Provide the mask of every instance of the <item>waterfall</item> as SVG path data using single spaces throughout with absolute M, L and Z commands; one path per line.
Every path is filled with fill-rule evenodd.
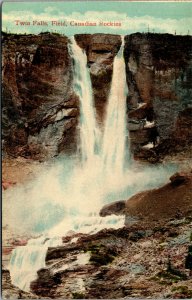
M 103 218 L 99 217 L 99 210 L 106 200 L 114 199 L 109 194 L 114 188 L 117 193 L 122 187 L 116 179 L 122 174 L 125 158 L 126 116 L 126 89 L 125 66 L 123 56 L 123 50 L 124 46 L 123 41 L 119 51 L 114 60 L 113 74 L 110 95 L 108 101 L 108 108 L 103 136 L 96 121 L 95 112 L 90 74 L 87 65 L 87 58 L 86 54 L 77 44 L 73 36 L 69 45 L 69 50 L 74 62 L 74 91 L 78 95 L 80 103 L 80 166 L 76 165 L 76 160 L 70 174 L 68 180 L 64 181 L 61 188 L 56 181 L 56 194 L 54 194 L 52 202 L 56 204 L 56 198 L 59 198 L 59 205 L 64 198 L 65 211 L 65 215 L 62 221 L 39 238 L 30 240 L 26 246 L 17 247 L 12 253 L 9 267 L 11 276 L 12 283 L 21 289 L 26 291 L 30 291 L 30 282 L 36 279 L 38 269 L 45 267 L 45 258 L 48 247 L 62 245 L 61 237 L 70 232 L 94 233 L 104 228 L 118 228 L 124 225 L 124 216 L 110 216 Z M 46 208 L 49 202 L 48 195 L 43 192 L 43 197 L 39 199 L 43 206 L 46 197 Z M 46 177 L 45 183 L 52 181 L 51 174 L 50 177 Z M 54 173 L 54 180 L 57 181 L 58 176 Z
M 49 239 L 44 236 L 39 238 L 29 240 L 27 246 L 20 246 L 13 250 L 10 262 L 11 280 L 14 285 L 19 287 L 22 290 L 26 291 L 30 291 L 30 284 L 36 277 L 37 270 L 45 267 L 45 258 L 47 251 L 48 247 L 55 246 L 62 243 L 61 238 L 55 238 Z
M 126 124 L 126 103 L 127 89 L 126 78 L 125 65 L 123 57 L 124 43 L 124 38 L 122 38 L 122 42 L 121 47 L 119 51 L 114 60 L 113 69 L 113 73 L 110 93 L 108 101 L 107 117 L 106 118 L 104 132 L 102 150 L 102 156 L 103 164 L 104 168 L 110 172 L 115 172 L 117 176 L 122 174 L 125 161 L 126 153 L 126 135 L 127 131 Z
M 45 260 L 48 247 L 62 245 L 62 237 L 74 233 L 95 233 L 104 228 L 121 228 L 124 224 L 124 216 L 117 216 L 113 215 L 103 218 L 99 216 L 99 211 L 105 203 L 128 198 L 134 194 L 148 188 L 153 188 L 166 182 L 173 170 L 166 171 L 157 167 L 143 170 L 138 168 L 136 164 L 124 169 L 127 162 L 128 150 L 126 146 L 127 133 L 126 126 L 126 94 L 127 96 L 125 66 L 123 56 L 124 45 L 123 40 L 119 51 L 114 60 L 111 88 L 108 100 L 106 118 L 102 135 L 96 121 L 90 76 L 87 66 L 87 56 L 76 43 L 73 37 L 68 49 L 74 61 L 74 92 L 79 96 L 80 106 L 80 160 L 66 158 L 63 162 L 59 160 L 49 169 L 45 169 L 43 174 L 33 181 L 21 187 L 17 186 L 7 191 L 10 197 L 3 201 L 3 205 L 7 205 L 6 214 L 10 214 L 8 219 L 13 221 L 12 228 L 24 228 L 41 237 L 29 240 L 27 245 L 17 247 L 13 250 L 9 266 L 12 284 L 26 291 L 30 291 L 30 283 L 36 279 L 38 270 L 47 267 Z
M 87 67 L 87 58 L 86 54 L 77 44 L 73 36 L 71 40 L 70 52 L 74 59 L 74 91 L 79 96 L 80 104 L 80 146 L 82 163 L 86 163 L 93 169 L 93 164 L 97 163 L 103 172 L 116 172 L 116 175 L 122 175 L 126 156 L 126 140 L 127 136 L 126 119 L 126 100 L 128 89 L 127 91 L 125 64 L 123 56 L 124 44 L 124 37 L 122 37 L 122 43 L 119 51 L 114 59 L 113 68 L 113 73 L 110 92 L 108 100 L 108 105 L 106 118 L 104 126 L 104 133 L 102 134 L 96 121 L 95 109 L 93 103 L 93 96 L 89 70 Z
M 87 58 L 86 54 L 77 44 L 73 36 L 71 39 L 71 44 L 69 49 L 74 60 L 74 68 L 73 72 L 74 76 L 74 89 L 75 93 L 79 96 L 80 104 L 80 141 L 81 159 L 83 163 L 87 161 L 90 163 L 94 161 L 94 156 L 97 148 L 98 138 L 98 131 L 97 127 L 94 107 L 93 102 L 93 98 L 91 81 L 89 71 L 87 65 Z

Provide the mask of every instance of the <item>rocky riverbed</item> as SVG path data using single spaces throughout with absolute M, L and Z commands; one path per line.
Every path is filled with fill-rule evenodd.
M 52 298 L 67 298 L 71 299 L 78 298 L 92 299 L 97 298 L 124 298 L 128 297 L 157 298 L 191 298 L 192 294 L 192 282 L 189 267 L 186 263 L 187 257 L 191 255 L 190 249 L 191 241 L 192 223 L 191 225 L 192 216 L 175 220 L 170 220 L 164 224 L 158 223 L 152 227 L 147 225 L 145 226 L 134 225 L 132 228 L 124 227 L 118 230 L 104 230 L 94 235 L 82 235 L 76 236 L 76 242 L 72 237 L 63 239 L 63 246 L 48 249 L 46 260 L 46 268 L 39 270 L 37 280 L 31 283 L 31 288 L 33 295 L 24 293 L 11 284 L 9 273 L 7 270 L 3 270 L 3 296 L 8 299 L 13 297 L 18 298 L 24 297 L 33 299 L 35 295 L 41 298 L 45 297 Z
M 3 228 L 3 252 L 4 256 L 2 277 L 3 281 L 3 299 L 40 298 L 83 298 L 87 299 L 98 298 L 168 298 L 192 298 L 191 262 L 192 206 L 192 173 L 186 171 L 175 174 L 166 185 L 157 189 L 137 194 L 122 205 L 111 204 L 111 206 L 101 208 L 101 215 L 114 214 L 125 214 L 127 222 L 125 227 L 118 229 L 106 229 L 94 234 L 72 234 L 68 236 L 63 236 L 63 246 L 49 248 L 46 257 L 46 268 L 39 270 L 37 274 L 37 279 L 31 283 L 31 293 L 27 293 L 12 285 L 10 275 L 7 267 L 12 249 L 18 246 L 25 245 L 31 236 L 17 236 L 10 231 L 8 226 Z M 15 175 L 19 165 L 26 179 L 30 176 L 35 177 L 41 164 L 19 160 L 15 160 Z M 7 180 L 15 180 L 16 177 L 6 177 L 6 169 L 9 170 L 9 162 L 4 161 L 4 175 Z M 26 183 L 21 177 L 16 184 Z M 160 213 L 158 207 L 162 208 Z

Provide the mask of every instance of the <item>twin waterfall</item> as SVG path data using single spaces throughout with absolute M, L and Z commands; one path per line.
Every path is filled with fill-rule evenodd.
M 88 163 L 92 169 L 96 159 L 100 159 L 100 167 L 101 167 L 110 171 L 122 172 L 125 159 L 125 153 L 126 121 L 126 102 L 127 90 L 125 66 L 123 56 L 124 44 L 124 40 L 122 37 L 122 44 L 120 49 L 114 60 L 113 69 L 113 74 L 110 93 L 108 101 L 108 106 L 103 135 L 103 137 L 97 124 L 95 110 L 93 102 L 93 96 L 90 75 L 87 66 L 87 56 L 76 43 L 75 38 L 72 39 L 71 52 L 75 60 L 74 77 L 74 89 L 80 100 L 81 109 L 80 126 L 80 147 L 82 158 L 82 163 Z
M 118 200 L 118 191 L 121 190 L 121 178 L 123 178 L 123 169 L 125 165 L 126 157 L 126 103 L 127 88 L 126 81 L 125 65 L 123 57 L 124 43 L 123 38 L 121 47 L 114 60 L 111 90 L 109 95 L 107 111 L 104 126 L 104 131 L 100 129 L 97 123 L 95 110 L 93 102 L 93 96 L 90 75 L 87 65 L 87 56 L 77 44 L 73 37 L 69 46 L 69 50 L 74 60 L 74 91 L 79 96 L 80 102 L 80 140 L 79 144 L 80 160 L 80 167 L 74 160 L 73 169 L 70 174 L 71 178 L 63 182 L 60 186 L 62 203 L 60 203 L 64 209 L 65 213 L 62 221 L 50 230 L 49 227 L 39 238 L 30 240 L 26 246 L 21 246 L 13 250 L 9 268 L 13 284 L 26 291 L 30 291 L 30 282 L 36 278 L 38 269 L 45 267 L 45 258 L 48 246 L 57 246 L 62 244 L 61 237 L 68 233 L 69 231 L 86 233 L 95 232 L 103 228 L 108 228 L 112 227 L 117 228 L 123 226 L 124 222 L 124 217 L 111 216 L 104 218 L 99 217 L 99 209 L 106 203 L 114 200 Z M 113 196 L 109 195 L 115 191 Z

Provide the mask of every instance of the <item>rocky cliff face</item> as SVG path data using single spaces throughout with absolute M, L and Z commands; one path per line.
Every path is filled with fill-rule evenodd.
M 169 150 L 173 151 L 176 145 L 178 150 L 188 146 L 192 141 L 192 104 L 191 100 L 192 92 L 191 78 L 192 72 L 192 66 L 191 62 L 192 52 L 192 38 L 189 36 L 175 36 L 168 34 L 145 34 L 137 33 L 125 37 L 125 59 L 127 75 L 127 83 L 129 88 L 128 105 L 128 109 L 130 136 L 133 152 L 141 158 L 144 151 L 141 146 L 151 142 L 154 146 L 159 141 L 159 146 L 153 150 L 156 155 L 166 154 Z
M 61 150 L 72 151 L 76 148 L 77 127 L 79 111 L 78 100 L 74 94 L 72 88 L 72 61 L 68 51 L 68 38 L 66 37 L 48 33 L 37 35 L 5 35 L 3 38 L 3 60 L 2 64 L 3 78 L 3 136 L 5 143 L 5 147 L 8 154 L 29 156 L 36 158 L 52 157 L 58 154 Z
M 16 156 L 20 155 L 39 159 L 53 157 L 61 152 L 74 153 L 78 144 L 78 128 L 79 106 L 78 99 L 73 90 L 73 63 L 68 51 L 69 38 L 55 34 L 45 33 L 38 35 L 3 35 L 2 69 L 3 73 L 3 113 L 2 118 L 4 146 L 7 153 Z M 143 159 L 155 162 L 167 154 L 188 149 L 192 142 L 192 108 L 191 97 L 192 91 L 191 82 L 191 46 L 192 38 L 188 36 L 175 36 L 167 34 L 146 34 L 137 33 L 125 36 L 125 49 L 124 53 L 129 93 L 127 102 L 129 137 L 131 142 L 131 148 L 136 158 Z M 77 34 L 75 38 L 80 47 L 86 51 L 88 64 L 90 71 L 98 123 L 102 126 L 105 115 L 106 105 L 112 77 L 114 58 L 121 46 L 121 37 L 117 35 L 95 34 Z M 151 148 L 147 148 L 149 143 Z

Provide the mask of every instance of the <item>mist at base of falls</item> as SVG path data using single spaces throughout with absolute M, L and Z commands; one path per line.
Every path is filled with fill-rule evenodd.
M 104 204 L 117 200 L 127 199 L 134 194 L 145 189 L 156 187 L 164 184 L 175 170 L 175 165 L 147 167 L 135 163 L 121 176 L 117 176 L 115 172 L 104 172 L 99 160 L 95 160 L 93 169 L 89 164 L 82 167 L 81 163 L 77 159 L 61 158 L 52 165 L 42 167 L 42 173 L 33 181 L 24 185 L 15 187 L 6 191 L 6 197 L 4 197 L 3 208 L 5 220 L 2 221 L 4 225 L 8 224 L 11 231 L 17 235 L 22 234 L 40 237 L 29 240 L 27 245 L 18 247 L 13 250 L 9 267 L 12 283 L 25 291 L 30 291 L 30 282 L 36 279 L 38 270 L 45 267 L 45 258 L 48 247 L 62 245 L 62 237 L 66 235 L 71 235 L 74 233 L 94 233 L 105 228 L 119 228 L 124 226 L 124 216 L 118 216 L 112 215 L 103 218 L 99 216 L 99 212 Z
M 103 227 L 106 227 L 107 218 L 99 218 L 99 212 L 103 205 L 118 200 L 125 200 L 140 191 L 160 186 L 168 181 L 169 176 L 177 169 L 174 165 L 147 166 L 137 163 L 130 165 L 128 169 L 122 173 L 122 177 L 113 172 L 103 171 L 100 158 L 96 157 L 94 163 L 94 168 L 89 164 L 82 166 L 78 159 L 64 157 L 57 160 L 51 165 L 46 165 L 42 166 L 42 171 L 35 180 L 20 186 L 16 186 L 11 189 L 6 191 L 3 203 L 3 211 L 5 211 L 3 223 L 4 225 L 8 223 L 14 232 L 21 233 L 49 233 L 58 236 L 63 236 L 69 231 L 86 231 L 83 224 L 84 223 L 93 221 L 93 229 L 91 223 L 87 232 L 96 230 L 97 225 L 96 220 L 103 223 Z M 117 222 L 118 217 L 114 216 L 114 223 Z M 112 224 L 110 217 L 108 222 Z

